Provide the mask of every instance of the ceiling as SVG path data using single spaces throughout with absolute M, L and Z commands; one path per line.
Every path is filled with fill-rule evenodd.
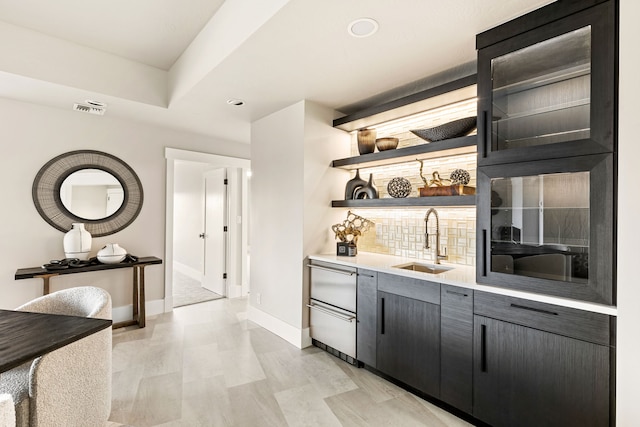
M 250 143 L 250 122 L 306 98 L 340 111 L 417 81 L 472 63 L 476 59 L 475 34 L 551 2 L 547 0 L 405 0 L 398 2 L 383 0 L 267 0 L 191 0 L 187 3 L 176 0 L 115 0 L 96 2 L 81 0 L 0 0 L 0 97 L 71 110 L 73 105 L 89 99 L 107 103 L 106 115 L 242 143 Z M 353 38 L 347 32 L 348 23 L 359 17 L 371 17 L 379 22 L 379 31 L 368 38 Z M 244 106 L 230 106 L 226 101 L 232 98 L 244 100 Z

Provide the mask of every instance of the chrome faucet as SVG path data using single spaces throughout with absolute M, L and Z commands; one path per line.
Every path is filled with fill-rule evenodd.
M 429 241 L 428 224 L 430 214 L 434 214 L 436 222 L 436 237 L 435 260 L 435 264 L 440 264 L 440 260 L 447 260 L 446 247 L 444 255 L 440 255 L 440 240 L 439 219 L 437 211 L 433 208 L 430 208 L 425 215 L 425 244 L 424 249 L 430 249 Z

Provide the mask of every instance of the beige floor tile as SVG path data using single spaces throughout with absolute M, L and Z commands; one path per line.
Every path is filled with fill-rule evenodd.
M 114 331 L 113 350 L 113 395 L 111 421 L 128 426 L 180 427 L 327 426 L 394 426 L 468 427 L 467 423 L 369 372 L 352 366 L 315 347 L 299 349 L 246 319 L 247 299 L 229 300 L 224 299 L 179 308 L 170 313 L 149 317 L 146 328 L 125 328 Z
M 330 427 L 342 425 L 336 416 L 328 406 L 314 386 L 310 384 L 305 386 L 287 390 L 276 393 L 275 396 L 287 422 L 287 425 L 291 427 L 316 426 Z

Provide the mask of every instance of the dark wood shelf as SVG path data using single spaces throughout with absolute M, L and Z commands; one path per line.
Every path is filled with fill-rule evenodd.
M 440 158 L 464 154 L 476 153 L 477 135 L 463 137 L 428 143 L 393 150 L 389 150 L 335 160 L 332 163 L 332 167 L 341 168 L 351 170 L 359 168 L 368 167 L 384 166 L 388 165 L 432 158 Z
M 439 196 L 421 197 L 399 198 L 366 199 L 344 200 L 336 200 L 332 201 L 332 207 L 337 208 L 368 208 L 391 207 L 410 207 L 433 206 L 475 206 L 476 202 L 476 195 L 467 195 L 465 196 Z

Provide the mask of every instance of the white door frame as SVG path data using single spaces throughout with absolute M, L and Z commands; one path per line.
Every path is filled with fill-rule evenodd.
M 239 158 L 165 147 L 166 169 L 166 176 L 165 231 L 165 257 L 164 261 L 165 275 L 165 296 L 164 300 L 165 308 L 165 312 L 169 312 L 173 310 L 173 299 L 172 295 L 173 287 L 173 235 L 174 185 L 175 161 L 182 160 L 204 163 L 208 163 L 215 166 L 226 167 L 233 167 L 246 169 L 250 169 L 250 160 Z M 247 198 L 243 195 L 243 218 L 247 219 L 246 210 Z M 245 269 L 242 269 L 242 277 L 240 279 L 244 290 L 246 280 L 245 273 Z M 247 235 L 243 233 L 242 244 L 243 248 L 246 248 Z M 230 294 L 229 297 L 236 296 L 240 296 Z

